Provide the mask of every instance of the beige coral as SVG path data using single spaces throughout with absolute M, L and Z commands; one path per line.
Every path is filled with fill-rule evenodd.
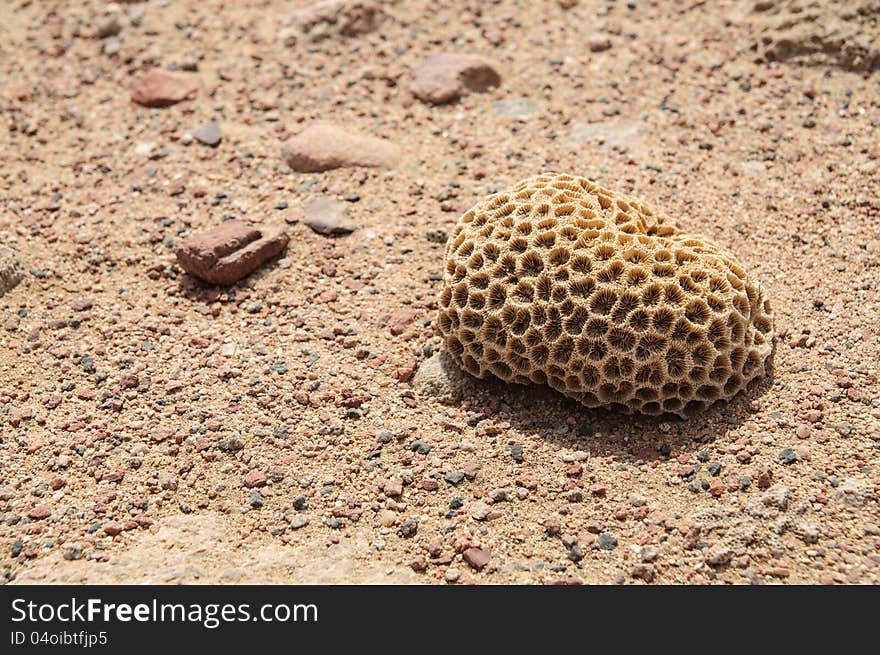
M 450 239 L 437 325 L 451 355 L 467 371 L 480 379 L 490 374 L 514 383 L 545 383 L 590 407 L 609 405 L 650 414 L 669 412 L 685 415 L 718 399 L 729 399 L 765 372 L 774 337 L 772 312 L 763 290 L 724 250 L 701 238 L 681 233 L 671 220 L 636 201 L 577 176 L 544 173 L 485 199 L 462 216 Z

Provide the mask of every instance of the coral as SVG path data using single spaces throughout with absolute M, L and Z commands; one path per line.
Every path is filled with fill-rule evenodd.
M 648 414 L 675 413 L 683 416 L 714 401 L 730 398 L 763 373 L 775 338 L 771 310 L 762 288 L 723 250 L 704 239 L 681 233 L 672 221 L 641 203 L 572 175 L 544 174 L 524 181 L 505 192 L 493 194 L 465 213 L 450 236 L 437 325 L 451 355 L 465 370 L 480 379 L 490 374 L 514 383 L 544 383 L 590 407 L 611 405 Z

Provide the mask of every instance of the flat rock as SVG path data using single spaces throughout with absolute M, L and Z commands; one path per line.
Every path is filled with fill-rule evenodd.
M 399 159 L 399 148 L 388 140 L 370 136 L 332 123 L 316 122 L 307 126 L 303 131 L 291 138 L 284 144 L 282 152 L 283 159 L 294 171 L 311 173 L 324 171 L 345 167 L 367 167 L 392 168 Z
M 317 233 L 329 236 L 337 236 L 351 233 L 356 229 L 349 219 L 348 214 L 348 204 L 330 197 L 321 196 L 308 200 L 304 205 L 305 216 L 304 223 Z
M 8 247 L 0 245 L 0 297 L 8 291 L 15 287 L 19 283 L 23 277 L 24 271 L 20 260 L 16 252 Z
M 218 146 L 222 139 L 220 125 L 216 122 L 213 121 L 202 125 L 192 132 L 192 137 L 197 141 L 205 145 L 213 147 Z
M 189 73 L 169 71 L 159 68 L 153 68 L 139 78 L 132 89 L 131 98 L 133 102 L 148 107 L 164 107 L 176 104 L 195 94 L 198 88 L 196 77 Z
M 186 272 L 208 283 L 220 285 L 230 285 L 245 277 L 268 260 L 282 252 L 290 239 L 287 234 L 277 229 L 266 229 L 253 226 L 243 221 L 233 220 L 227 221 L 216 227 L 192 236 L 180 243 L 176 250 L 177 261 Z
M 482 570 L 490 562 L 490 552 L 487 548 L 472 547 L 465 550 L 463 554 L 464 559 L 474 570 Z
M 428 57 L 415 69 L 411 92 L 419 99 L 431 104 L 437 105 L 455 101 L 470 92 L 482 93 L 499 86 L 502 79 L 491 63 L 479 56 L 465 54 L 443 53 Z
M 420 396 L 433 399 L 444 404 L 455 404 L 461 401 L 472 378 L 458 367 L 454 361 L 444 349 L 435 353 L 428 359 L 422 362 L 413 378 L 413 387 Z

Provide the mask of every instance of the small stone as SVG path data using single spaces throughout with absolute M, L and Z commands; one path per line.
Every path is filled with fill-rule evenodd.
M 290 524 L 292 529 L 296 530 L 300 529 L 304 527 L 309 524 L 309 519 L 307 515 L 303 513 L 296 513 L 290 520 Z
M 607 534 L 600 534 L 596 543 L 599 548 L 605 550 L 612 550 L 616 548 L 618 544 L 618 540 L 611 535 Z
M 571 463 L 584 461 L 588 459 L 589 455 L 587 451 L 580 450 L 569 453 L 564 453 L 562 456 L 562 461 L 567 463 Z
M 642 547 L 639 554 L 641 561 L 647 563 L 655 561 L 659 555 L 659 551 L 657 547 L 649 545 Z
M 257 470 L 252 470 L 245 475 L 244 482 L 244 486 L 248 488 L 261 487 L 267 483 L 268 477 L 265 473 Z
M 308 506 L 308 502 L 306 496 L 301 494 L 295 497 L 292 503 L 293 508 L 299 511 L 305 510 Z
M 465 550 L 463 555 L 464 560 L 473 568 L 478 571 L 483 569 L 490 562 L 490 552 L 487 548 L 472 547 Z
M 445 571 L 444 578 L 448 583 L 453 583 L 457 582 L 460 578 L 460 573 L 458 569 L 450 568 Z
M 250 506 L 254 509 L 260 509 L 263 505 L 263 500 L 261 495 L 258 491 L 254 490 L 250 492 L 249 501 Z
M 81 559 L 83 555 L 83 549 L 81 545 L 77 544 L 66 544 L 62 551 L 62 555 L 65 560 L 72 561 Z
M 123 526 L 119 523 L 115 521 L 111 521 L 103 526 L 103 530 L 107 535 L 111 536 L 115 536 L 119 534 L 124 530 Z
M 426 455 L 430 453 L 430 446 L 422 440 L 415 440 L 411 445 L 411 449 L 412 451 L 422 455 Z
M 350 128 L 324 122 L 316 122 L 310 124 L 298 134 L 287 140 L 282 149 L 282 158 L 294 171 L 308 173 L 321 172 L 338 168 L 359 166 L 368 167 L 391 168 L 395 166 L 400 156 L 399 148 L 389 141 L 364 134 Z
M 282 252 L 287 245 L 289 238 L 287 234 L 280 230 L 259 228 L 238 220 L 228 220 L 213 228 L 197 234 L 186 239 L 177 246 L 176 253 L 178 264 L 189 274 L 211 284 L 224 285 L 231 285 L 245 277 L 269 260 Z
M 847 422 L 843 421 L 836 425 L 836 429 L 839 434 L 844 437 L 848 437 L 852 435 L 853 431 L 852 425 Z
M 783 464 L 791 464 L 797 461 L 798 459 L 797 453 L 791 448 L 785 448 L 780 452 L 778 457 Z
M 455 486 L 461 483 L 465 478 L 465 473 L 462 471 L 455 471 L 445 474 L 444 478 L 449 484 Z
M 160 471 L 158 477 L 160 488 L 164 490 L 178 490 L 178 480 L 176 475 L 168 471 Z
M 417 521 L 410 519 L 406 519 L 401 524 L 397 532 L 398 536 L 402 538 L 411 538 L 416 535 L 418 527 Z
M 201 143 L 215 148 L 222 140 L 222 136 L 220 126 L 217 122 L 213 121 L 202 125 L 192 132 L 192 137 Z
M 182 101 L 195 94 L 198 88 L 197 80 L 193 75 L 188 73 L 167 71 L 159 68 L 153 68 L 137 80 L 132 90 L 131 98 L 133 102 L 148 107 L 166 107 Z
M 243 449 L 245 444 L 239 435 L 232 435 L 217 442 L 217 445 L 220 450 L 228 452 L 235 452 Z
M 512 444 L 505 447 L 506 451 L 510 452 L 511 456 L 515 462 L 520 463 L 524 462 L 523 451 L 523 446 L 520 444 Z
M 612 42 L 608 36 L 600 35 L 597 34 L 590 37 L 588 44 L 590 51 L 596 53 L 607 51 L 612 48 Z
M 339 236 L 349 234 L 356 229 L 355 225 L 349 220 L 347 204 L 332 198 L 324 196 L 320 196 L 309 200 L 304 204 L 305 217 L 303 222 L 315 232 L 328 236 Z
M 421 62 L 414 72 L 414 80 L 410 88 L 413 95 L 425 102 L 435 105 L 456 101 L 469 92 L 483 93 L 500 85 L 501 78 L 492 64 L 479 56 L 463 54 L 444 53 L 431 56 Z
M 403 481 L 398 478 L 393 478 L 386 481 L 383 486 L 383 490 L 386 496 L 391 497 L 398 497 L 402 495 L 403 489 Z
M 28 517 L 35 520 L 41 520 L 47 518 L 51 515 L 51 510 L 48 505 L 42 504 L 37 505 L 28 512 Z
M 487 504 L 481 501 L 477 501 L 470 504 L 469 509 L 469 513 L 472 518 L 479 521 L 482 521 L 486 519 L 491 511 L 491 507 Z
M 94 33 L 95 37 L 99 39 L 104 39 L 116 36 L 122 31 L 123 27 L 117 15 L 112 15 L 103 19 L 96 25 Z
M 721 546 L 716 546 L 707 550 L 704 556 L 706 563 L 711 566 L 716 567 L 724 565 L 730 562 L 733 556 L 733 552 L 728 548 Z
M 632 493 L 628 495 L 628 499 L 631 505 L 635 507 L 641 507 L 647 505 L 647 499 L 639 494 Z

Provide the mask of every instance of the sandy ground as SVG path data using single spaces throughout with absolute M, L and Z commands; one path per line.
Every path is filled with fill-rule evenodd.
M 56 2 L 0 0 L 0 93 L 5 123 L 0 131 L 0 242 L 17 249 L 27 271 L 23 282 L 0 298 L 0 567 L 7 582 L 876 583 L 880 580 L 880 393 L 877 382 L 880 263 L 880 76 L 834 56 L 834 46 L 783 61 L 758 61 L 767 18 L 748 1 L 386 2 L 387 18 L 371 33 L 288 44 L 284 19 L 303 2 Z M 646 201 L 732 251 L 765 288 L 777 311 L 774 374 L 747 394 L 689 420 L 629 416 L 584 408 L 547 389 L 475 381 L 452 406 L 414 390 L 408 376 L 440 346 L 432 325 L 444 259 L 436 229 L 449 231 L 462 212 L 489 193 L 545 170 L 571 172 Z M 285 255 L 231 288 L 206 287 L 175 266 L 174 242 L 231 216 L 288 228 L 291 240 Z M 351 168 L 312 174 L 292 173 L 281 158 L 281 141 L 317 117 L 393 141 L 403 154 L 394 170 Z M 409 90 L 414 66 L 435 52 L 475 53 L 494 61 L 503 79 L 499 89 L 436 108 L 414 99 Z M 164 109 L 133 105 L 130 88 L 144 70 L 154 66 L 194 69 L 200 86 L 194 98 Z M 348 200 L 354 233 L 331 239 L 302 224 L 304 202 L 319 194 Z M 213 149 L 186 136 L 209 120 L 219 121 L 224 140 Z M 119 34 L 95 38 L 111 13 L 119 17 Z M 880 42 L 875 13 L 862 26 Z

